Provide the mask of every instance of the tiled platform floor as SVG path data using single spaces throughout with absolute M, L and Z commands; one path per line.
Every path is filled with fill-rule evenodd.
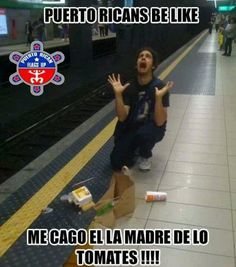
M 135 178 L 137 203 L 135 213 L 130 217 L 123 218 L 117 222 L 117 228 L 155 228 L 159 229 L 190 228 L 207 228 L 209 232 L 209 244 L 205 246 L 181 246 L 161 247 L 161 266 L 168 267 L 235 267 L 236 215 L 236 86 L 236 48 L 235 46 L 231 57 L 223 57 L 216 47 L 216 34 L 207 38 L 203 46 L 199 49 L 198 53 L 210 52 L 216 53 L 217 59 L 215 96 L 191 95 L 171 95 L 171 105 L 169 109 L 168 129 L 164 140 L 155 146 L 153 160 L 153 169 L 147 173 L 140 173 L 135 167 L 133 173 Z M 167 202 L 146 203 L 143 198 L 147 190 L 155 190 L 167 192 Z

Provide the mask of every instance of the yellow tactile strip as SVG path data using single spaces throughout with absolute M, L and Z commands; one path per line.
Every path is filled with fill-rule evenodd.
M 41 213 L 42 209 L 48 206 L 53 200 L 73 178 L 103 146 L 111 137 L 113 133 L 116 120 L 115 119 L 107 125 L 93 140 L 84 147 L 85 148 L 69 162 L 55 175 L 32 197 L 7 221 L 0 227 L 0 257 L 7 251 L 20 236 L 37 218 Z M 190 46 L 166 69 L 159 75 L 160 79 L 165 79 L 170 73 L 191 50 L 206 34 L 205 31 L 200 37 L 195 40 L 191 46 Z
M 2 256 L 6 251 L 18 238 L 34 221 L 40 214 L 43 208 L 47 207 L 48 205 L 63 189 L 73 178 L 88 162 L 102 147 L 111 137 L 113 133 L 116 120 L 115 119 L 107 125 L 92 141 L 83 148 L 81 152 L 77 155 L 69 162 L 54 176 L 30 199 L 26 203 L 5 223 L 1 226 L 0 231 L 0 256 Z
M 206 31 L 198 37 L 189 47 L 174 60 L 160 75 L 159 78 L 162 80 L 166 78 L 173 70 L 184 58 L 201 39 L 208 33 Z

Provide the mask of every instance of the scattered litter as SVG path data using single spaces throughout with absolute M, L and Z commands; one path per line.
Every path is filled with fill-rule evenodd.
M 64 202 L 69 202 L 70 204 L 70 197 L 67 193 L 66 195 L 62 195 L 60 198 L 61 201 Z
M 74 190 L 70 193 L 66 195 L 62 195 L 59 199 L 63 202 L 67 202 L 71 204 L 73 203 L 84 211 L 88 210 L 96 205 L 94 203 L 92 197 L 92 196 L 90 192 L 86 186 L 82 186 Z
M 133 176 L 131 175 L 131 171 L 127 166 L 123 166 L 122 169 L 123 174 L 129 176 Z
M 96 215 L 97 216 L 101 216 L 109 212 L 113 209 L 114 205 L 113 201 L 111 201 L 109 202 L 103 206 L 99 209 L 97 210 Z
M 145 198 L 146 202 L 161 201 L 166 201 L 167 197 L 167 193 L 163 192 L 159 192 L 147 191 L 146 194 Z
M 53 210 L 53 209 L 49 207 L 45 207 L 47 208 L 42 209 L 41 213 L 43 214 L 47 214 L 52 212 Z
M 87 187 L 85 186 L 83 186 L 75 190 L 70 193 L 70 196 L 75 205 L 77 205 L 81 207 L 87 203 L 90 203 L 88 202 L 92 201 L 92 196 Z
M 78 187 L 79 185 L 87 182 L 91 180 L 95 179 L 95 177 L 92 177 L 88 179 L 75 184 L 71 187 L 75 188 L 73 187 Z

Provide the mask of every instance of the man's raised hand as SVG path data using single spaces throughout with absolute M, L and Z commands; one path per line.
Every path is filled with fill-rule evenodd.
M 170 82 L 167 82 L 167 83 L 160 91 L 157 87 L 155 88 L 156 90 L 155 94 L 157 98 L 162 98 L 166 93 L 170 91 L 174 84 L 171 80 Z
M 113 72 L 113 74 L 108 76 L 108 81 L 111 85 L 113 89 L 115 94 L 122 94 L 125 89 L 131 84 L 129 83 L 124 84 L 126 85 L 122 85 L 120 79 L 120 74 L 118 74 L 117 79 L 114 74 Z

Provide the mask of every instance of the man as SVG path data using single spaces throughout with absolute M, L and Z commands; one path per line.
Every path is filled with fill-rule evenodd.
M 221 14 L 217 14 L 215 20 L 215 27 L 217 33 L 218 31 L 220 26 L 221 18 Z
M 42 42 L 45 41 L 46 37 L 45 39 L 46 35 L 45 37 L 45 25 L 43 19 L 40 17 L 37 23 L 36 27 L 37 35 L 37 39 Z
M 29 46 L 33 40 L 33 28 L 30 20 L 27 20 L 26 22 L 25 29 L 25 33 L 27 37 L 27 44 L 25 45 Z
M 222 55 L 227 56 L 231 56 L 232 50 L 232 43 L 234 39 L 236 36 L 236 19 L 234 18 L 232 18 L 227 26 L 226 25 L 225 32 L 226 37 L 225 46 L 225 53 Z
M 113 74 L 109 76 L 108 81 L 111 85 L 115 94 L 116 109 L 118 120 L 114 135 L 115 146 L 111 154 L 111 164 L 114 171 L 120 171 L 124 165 L 130 167 L 134 164 L 135 153 L 138 152 L 141 158 L 140 157 L 139 169 L 143 171 L 148 171 L 151 167 L 152 150 L 156 142 L 161 141 L 165 133 L 167 118 L 167 108 L 169 105 L 169 91 L 173 86 L 173 82 L 168 82 L 165 86 L 161 80 L 157 79 L 153 76 L 153 72 L 157 66 L 157 58 L 155 52 L 150 48 L 143 48 L 138 52 L 136 61 L 137 75 L 137 80 L 131 84 L 122 85 L 119 73 L 117 77 Z

